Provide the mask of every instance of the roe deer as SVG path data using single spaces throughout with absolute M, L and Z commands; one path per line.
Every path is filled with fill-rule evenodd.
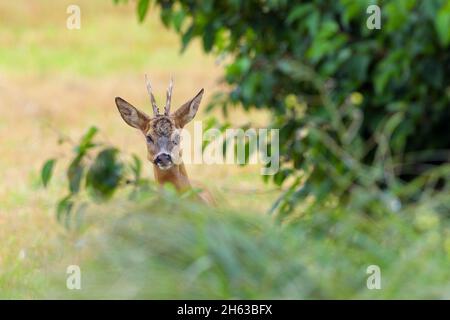
M 173 85 L 173 80 L 171 80 L 167 91 L 166 103 L 164 109 L 164 114 L 160 114 L 149 81 L 145 75 L 146 85 L 153 111 L 153 118 L 139 110 L 123 99 L 119 97 L 115 97 L 115 102 L 124 121 L 129 125 L 141 131 L 144 135 L 148 152 L 147 155 L 148 160 L 153 163 L 155 180 L 161 185 L 168 183 L 173 184 L 178 191 L 182 192 L 191 189 L 191 184 L 189 180 L 183 163 L 181 159 L 182 155 L 182 151 L 180 147 L 180 130 L 195 117 L 205 89 L 200 90 L 195 97 L 184 104 L 177 110 L 173 113 L 170 113 L 171 101 Z M 211 196 L 206 190 L 198 194 L 201 199 L 208 204 L 215 204 Z

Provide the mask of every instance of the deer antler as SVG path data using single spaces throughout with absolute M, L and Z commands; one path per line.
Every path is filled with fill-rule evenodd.
M 145 74 L 145 80 L 148 93 L 150 97 L 150 100 L 152 105 L 154 116 L 155 116 L 159 115 L 159 110 L 156 104 L 156 102 L 154 96 L 152 92 L 152 88 L 149 80 L 148 79 L 147 74 Z
M 167 88 L 167 93 L 165 109 L 165 115 L 168 116 L 170 114 L 171 100 L 173 85 L 173 79 L 171 76 L 171 78 L 168 89 Z

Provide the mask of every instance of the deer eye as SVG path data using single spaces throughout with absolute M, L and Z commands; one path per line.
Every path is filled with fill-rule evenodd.
M 180 141 L 180 136 L 178 135 L 176 135 L 173 140 L 173 143 L 174 145 L 178 145 Z
M 149 143 L 153 143 L 154 142 L 151 136 L 147 135 L 149 136 L 146 136 L 146 141 Z

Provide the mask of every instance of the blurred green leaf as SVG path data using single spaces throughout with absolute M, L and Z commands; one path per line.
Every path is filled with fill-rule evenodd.
M 86 185 L 95 197 L 102 199 L 106 199 L 110 198 L 118 186 L 122 178 L 123 168 L 123 164 L 117 160 L 118 150 L 115 148 L 106 148 L 99 153 L 90 167 L 87 173 L 86 181 Z
M 95 126 L 91 126 L 81 139 L 79 144 L 75 147 L 76 152 L 80 155 L 84 155 L 88 149 L 89 149 L 95 146 L 96 145 L 92 143 L 93 138 L 94 138 L 98 131 L 98 130 Z
M 81 179 L 82 181 L 84 170 L 84 166 L 81 161 L 81 157 L 76 157 L 71 163 L 67 171 L 67 177 L 69 181 L 69 189 L 71 193 L 78 193 L 80 189 Z
M 61 199 L 58 203 L 57 206 L 57 214 L 56 214 L 58 222 L 63 223 L 63 219 L 65 219 L 65 226 L 68 227 L 68 223 L 72 208 L 73 208 L 74 204 L 74 202 L 71 194 L 69 194 Z
M 445 47 L 447 47 L 450 43 L 450 1 L 447 0 L 440 10 L 438 11 L 437 16 L 435 20 L 435 24 L 437 32 L 439 36 L 440 43 Z
M 151 0 L 138 0 L 137 9 L 137 14 L 140 22 L 142 22 L 144 20 L 147 13 L 150 1 Z
M 133 161 L 133 162 L 131 165 L 132 173 L 133 171 L 135 181 L 137 182 L 140 180 L 142 167 L 142 163 L 138 156 L 134 154 L 132 155 Z
M 50 181 L 53 171 L 54 166 L 56 162 L 56 160 L 54 159 L 50 159 L 46 161 L 41 170 L 41 179 L 44 186 L 45 187 L 47 186 L 49 181 Z
M 174 12 L 172 19 L 173 24 L 176 31 L 180 32 L 182 28 L 182 25 L 185 20 L 186 14 L 184 10 L 183 9 L 177 10 L 179 11 Z
M 301 4 L 294 7 L 287 17 L 286 22 L 291 25 L 294 21 L 302 19 L 303 17 L 315 9 L 314 8 L 311 4 Z

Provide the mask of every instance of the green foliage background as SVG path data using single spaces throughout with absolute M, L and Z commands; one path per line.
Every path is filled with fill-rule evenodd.
M 224 81 L 231 87 L 228 93 L 217 93 L 210 107 L 220 107 L 226 114 L 232 106 L 239 105 L 246 109 L 269 109 L 272 113 L 272 126 L 280 129 L 280 157 L 282 168 L 273 181 L 281 186 L 289 176 L 288 191 L 277 204 L 275 209 L 284 214 L 288 214 L 309 195 L 313 194 L 318 201 L 325 201 L 332 195 L 344 200 L 341 194 L 350 192 L 355 185 L 375 182 L 381 185 L 392 183 L 392 177 L 399 177 L 404 181 L 410 181 L 433 166 L 448 162 L 450 141 L 447 127 L 450 120 L 450 0 L 418 1 L 414 0 L 394 1 L 327 1 L 321 0 L 299 1 L 276 0 L 262 1 L 198 1 L 192 0 L 162 1 L 139 0 L 137 7 L 138 18 L 143 20 L 152 4 L 161 8 L 161 20 L 180 35 L 182 51 L 196 38 L 200 38 L 205 51 L 223 57 L 226 62 Z M 365 11 L 372 3 L 381 6 L 381 29 L 370 30 L 366 25 L 369 14 Z M 368 171 L 368 166 L 375 168 L 362 177 L 361 170 Z

